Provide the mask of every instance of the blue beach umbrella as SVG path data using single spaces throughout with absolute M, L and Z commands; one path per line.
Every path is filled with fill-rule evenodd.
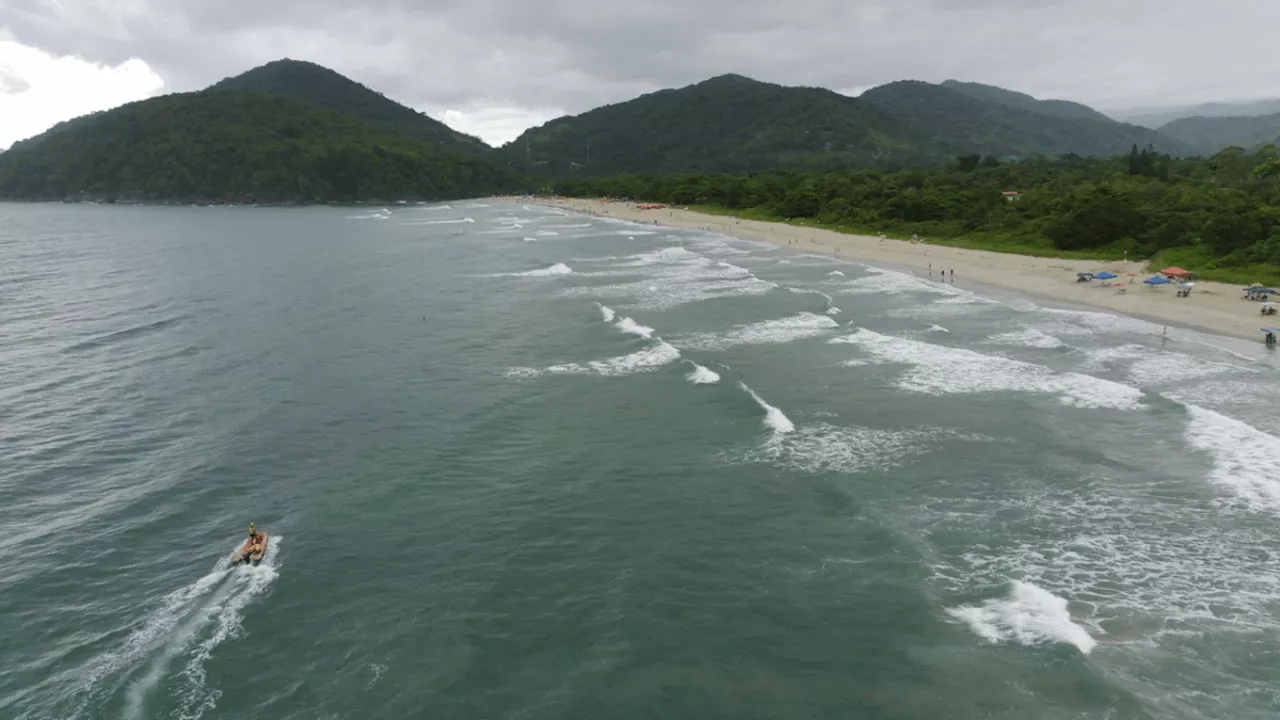
M 1109 272 L 1104 271 L 1094 275 L 1094 278 L 1106 280 L 1107 279 L 1113 279 L 1118 276 Z
M 1168 278 L 1161 276 L 1157 275 L 1143 281 L 1146 284 L 1151 286 L 1164 284 L 1168 284 L 1171 282 Z

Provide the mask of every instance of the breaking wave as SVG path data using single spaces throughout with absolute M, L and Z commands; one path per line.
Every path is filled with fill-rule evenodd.
M 790 317 L 744 325 L 723 333 L 701 333 L 684 336 L 677 340 L 682 346 L 692 349 L 717 351 L 739 345 L 750 344 L 772 344 L 785 343 L 801 339 L 820 336 L 839 326 L 837 322 L 829 317 L 808 312 L 802 312 Z
M 911 366 L 897 384 L 902 390 L 931 394 L 967 394 L 1004 391 L 1034 392 L 1057 395 L 1063 404 L 1077 407 L 1134 410 L 1142 408 L 1142 391 L 1137 388 L 1079 373 L 1057 373 L 1043 366 L 963 349 L 930 344 L 921 341 L 886 336 L 860 328 L 854 334 L 829 341 L 855 345 L 876 360 L 885 363 L 899 363 Z
M 1063 643 L 1073 645 L 1084 654 L 1089 654 L 1098 643 L 1083 627 L 1075 622 L 1069 613 L 1067 600 L 1029 582 L 1015 581 L 1006 597 L 991 599 L 977 606 L 967 605 L 947 609 L 947 613 L 965 623 L 978 635 L 991 643 L 1012 642 L 1024 645 L 1036 645 L 1050 643 Z

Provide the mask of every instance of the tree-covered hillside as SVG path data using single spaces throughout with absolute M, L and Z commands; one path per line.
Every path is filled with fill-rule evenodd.
M 730 74 L 682 88 L 664 90 L 570 117 L 562 117 L 528 131 L 502 149 L 502 156 L 514 166 L 549 175 L 631 172 L 728 171 L 797 168 L 865 167 L 880 164 L 918 163 L 929 144 L 894 121 L 854 99 L 824 89 L 783 87 Z
M 1064 101 L 1045 101 L 997 87 L 951 81 L 943 86 L 917 82 L 890 83 L 853 98 L 822 89 L 779 86 L 731 74 L 686 87 L 656 92 L 628 101 L 557 119 L 526 132 L 501 150 L 501 156 L 513 167 L 553 176 L 599 175 L 623 172 L 731 172 L 776 169 L 800 170 L 879 167 L 887 169 L 926 165 L 962 154 L 1028 157 L 1067 155 L 1111 156 L 1127 151 L 1133 144 L 1173 153 L 1189 152 L 1189 147 L 1149 129 L 1118 123 L 1083 105 Z
M 204 92 L 157 97 L 63 123 L 40 136 L 18 143 L 0 157 L 0 197 L 20 199 L 89 198 L 107 200 L 246 202 L 343 202 L 370 199 L 447 199 L 506 191 L 521 186 L 512 172 L 480 157 L 407 138 L 329 111 L 313 108 L 282 97 L 224 91 Z
M 444 124 L 385 97 L 381 94 L 334 71 L 310 62 L 283 59 L 271 62 L 234 77 L 225 79 L 207 89 L 213 92 L 225 91 L 277 95 L 364 121 L 390 132 L 413 139 L 476 153 L 492 152 L 491 148 L 477 138 L 457 132 Z

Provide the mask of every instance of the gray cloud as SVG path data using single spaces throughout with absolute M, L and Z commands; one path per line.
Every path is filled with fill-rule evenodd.
M 482 110 L 489 108 L 553 108 L 572 112 L 728 72 L 779 82 L 849 90 L 907 78 L 937 81 L 952 77 L 1004 85 L 1044 97 L 1065 97 L 1105 107 L 1280 96 L 1280 67 L 1270 58 L 1274 28 L 1280 27 L 1280 4 L 1272 0 L 949 0 L 658 0 L 642 3 L 631 0 L 392 0 L 378 4 L 344 0 L 4 0 L 0 21 L 23 44 L 113 65 L 135 56 L 149 63 L 174 91 L 194 89 L 281 56 L 321 62 L 412 106 Z

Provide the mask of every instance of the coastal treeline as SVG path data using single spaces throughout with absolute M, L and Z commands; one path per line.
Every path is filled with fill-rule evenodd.
M 90 199 L 108 202 L 129 201 L 304 203 L 410 199 L 435 200 L 492 194 L 525 187 L 523 179 L 513 171 L 465 152 L 385 131 L 377 126 L 282 97 L 226 91 L 208 91 L 155 98 L 66 122 L 37 137 L 18 143 L 0 156 L 0 197 L 49 200 Z
M 547 188 L 557 194 L 581 197 L 607 196 L 702 207 L 762 219 L 783 219 L 845 230 L 903 237 L 917 234 L 932 242 L 1028 254 L 1143 259 L 1159 255 L 1161 261 L 1196 268 L 1202 275 L 1232 281 L 1264 277 L 1280 280 L 1280 160 L 1273 145 L 1251 152 L 1232 147 L 1206 158 L 1182 159 L 1134 146 L 1128 155 L 1105 160 L 1072 155 L 1012 163 L 977 155 L 962 156 L 944 167 L 924 169 L 724 174 L 627 175 L 557 181 Z

